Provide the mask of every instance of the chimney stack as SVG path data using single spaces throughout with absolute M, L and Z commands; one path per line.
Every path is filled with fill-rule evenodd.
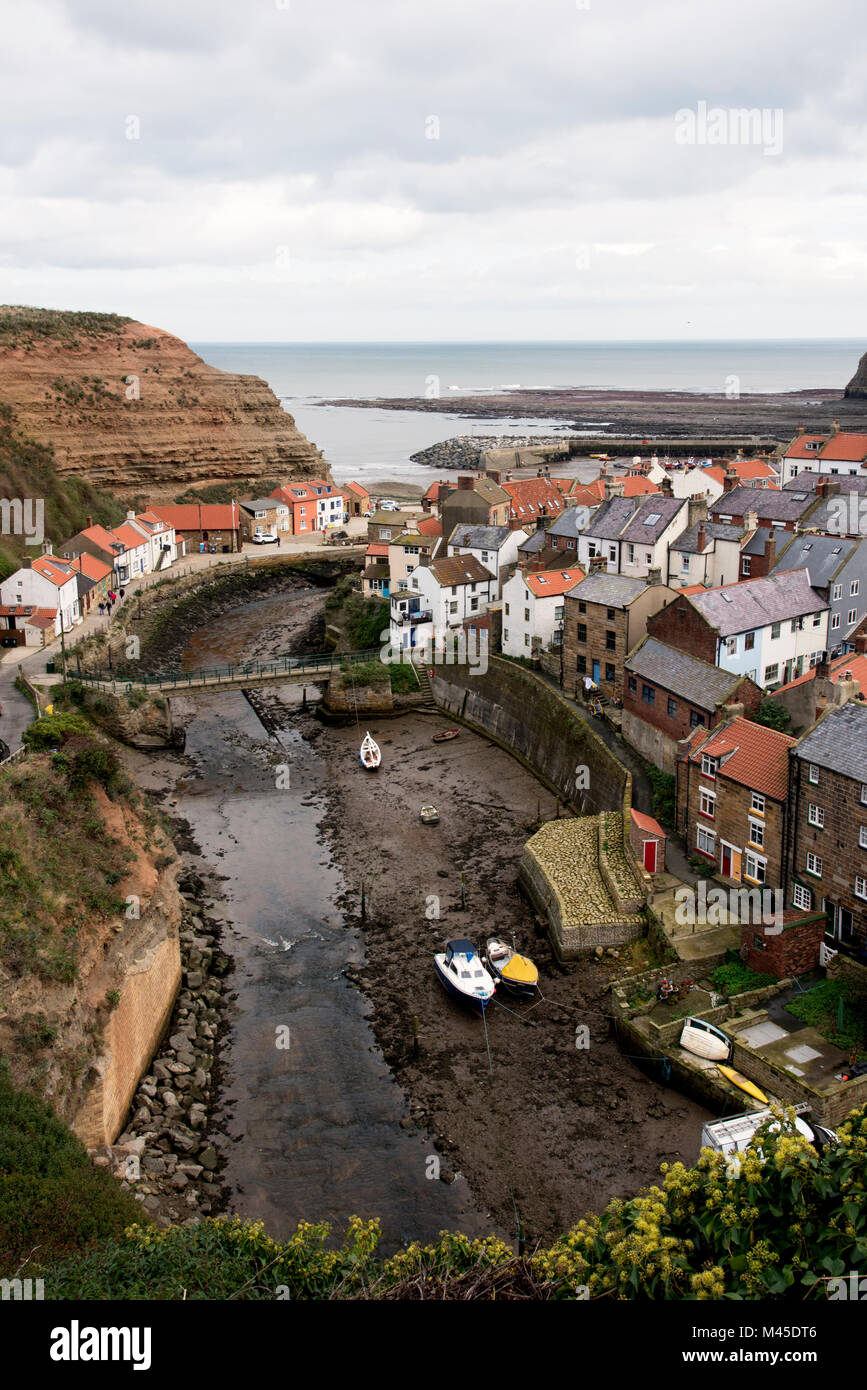
M 863 654 L 867 653 L 867 633 L 863 632 L 857 632 L 852 639 L 856 654 Z
M 737 471 L 732 468 L 728 468 L 724 474 L 723 485 L 724 492 L 728 492 L 739 486 L 740 481 Z
M 647 580 L 648 586 L 656 586 L 662 584 L 662 572 L 660 567 L 653 567 L 648 570 Z
M 589 570 L 594 571 L 607 570 L 607 557 L 603 554 L 597 554 L 589 558 Z
M 697 547 L 697 551 L 701 553 L 705 550 L 707 543 L 707 533 L 703 521 L 698 527 L 696 543 Z
M 765 573 L 769 574 L 775 563 L 776 553 L 776 541 L 772 533 L 766 540 L 764 547 L 764 553 L 766 565 Z
M 53 546 L 51 541 L 46 539 L 42 543 L 42 556 L 50 556 L 53 550 Z
M 93 525 L 93 520 L 91 515 L 88 515 L 86 519 L 87 523 L 87 528 L 91 528 Z
M 745 707 L 743 703 L 737 701 L 728 703 L 723 706 L 723 711 L 726 719 L 743 718 L 745 711 Z
M 669 497 L 669 498 L 673 496 L 673 483 L 670 476 L 666 476 L 659 482 L 659 489 L 663 496 Z
M 462 475 L 458 477 L 458 490 L 473 490 L 475 480 L 470 476 Z
M 499 485 L 501 482 L 501 473 L 498 471 L 494 471 L 490 470 L 492 471 L 488 471 L 487 476 L 494 482 Z
M 796 432 L 797 436 L 803 436 L 805 433 L 805 426 L 802 424 L 798 424 Z
M 32 558 L 29 554 L 22 557 L 21 564 L 21 568 L 26 569 L 30 569 L 32 566 Z
M 753 532 L 758 528 L 759 520 L 757 511 L 752 507 L 744 516 L 744 526 L 747 532 Z
M 688 499 L 688 524 L 690 527 L 700 522 L 707 520 L 708 506 L 707 494 L 698 494 Z
M 836 435 L 840 433 L 840 427 L 839 422 L 836 418 L 832 422 L 832 434 L 836 436 Z

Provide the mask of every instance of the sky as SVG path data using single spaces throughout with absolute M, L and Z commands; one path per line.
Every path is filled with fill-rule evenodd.
M 728 0 L 723 6 L 672 0 L 247 0 L 1 0 L 4 40 L 0 52 L 0 301 L 121 312 L 195 341 L 322 341 L 863 337 L 867 305 L 867 185 L 864 175 L 867 31 L 862 0 Z

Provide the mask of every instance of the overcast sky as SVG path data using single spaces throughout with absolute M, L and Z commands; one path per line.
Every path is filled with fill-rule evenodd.
M 867 319 L 867 182 L 865 178 L 865 0 L 729 0 L 723 5 L 694 0 L 366 0 L 4 0 L 0 61 L 0 300 L 122 312 L 194 340 L 305 340 L 864 336 Z M 713 111 L 764 109 L 765 133 L 746 143 L 698 143 L 738 131 Z

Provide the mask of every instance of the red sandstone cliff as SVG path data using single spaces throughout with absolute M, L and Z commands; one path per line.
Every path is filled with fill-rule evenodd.
M 36 440 L 52 446 L 59 475 L 81 475 L 97 486 L 129 498 L 144 495 L 153 501 L 170 499 L 190 486 L 258 479 L 283 480 L 329 474 L 318 450 L 301 434 L 266 383 L 259 377 L 227 373 L 208 365 L 180 340 L 163 331 L 116 315 L 66 313 L 0 305 L 0 399 L 13 407 L 18 426 Z

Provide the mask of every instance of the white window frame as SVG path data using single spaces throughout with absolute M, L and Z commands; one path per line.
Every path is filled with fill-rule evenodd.
M 700 790 L 700 805 L 699 809 L 701 814 L 707 816 L 711 819 L 715 819 L 715 814 L 716 792 L 703 787 Z
M 765 796 L 754 791 L 753 790 L 751 798 L 751 811 L 757 815 L 765 816 Z
M 859 847 L 867 849 L 867 825 L 863 825 L 859 827 Z
M 744 849 L 744 877 L 755 883 L 765 884 L 767 876 L 767 860 L 765 856 L 755 854 L 752 850 Z
M 703 853 L 715 859 L 716 853 L 716 832 L 700 825 L 697 828 L 696 847 Z
M 718 764 L 717 759 L 710 755 L 702 753 L 701 770 L 702 775 L 710 778 L 715 779 L 718 768 Z
M 813 895 L 811 889 L 796 882 L 793 886 L 792 902 L 794 907 L 800 910 L 811 910 Z
M 854 881 L 854 886 L 853 891 L 855 896 L 860 899 L 867 900 L 867 877 L 856 875 Z
M 805 871 L 818 878 L 822 877 L 823 862 L 822 857 L 817 855 L 812 852 L 807 852 L 806 856 Z
M 819 769 L 817 765 L 809 764 L 808 767 L 808 782 L 813 785 L 818 785 L 819 781 Z
M 759 848 L 764 848 L 765 828 L 764 822 L 749 816 L 749 843 Z
M 813 803 L 809 803 L 808 808 L 808 823 L 813 826 L 819 828 L 824 829 L 825 825 L 825 813 L 824 808 Z

